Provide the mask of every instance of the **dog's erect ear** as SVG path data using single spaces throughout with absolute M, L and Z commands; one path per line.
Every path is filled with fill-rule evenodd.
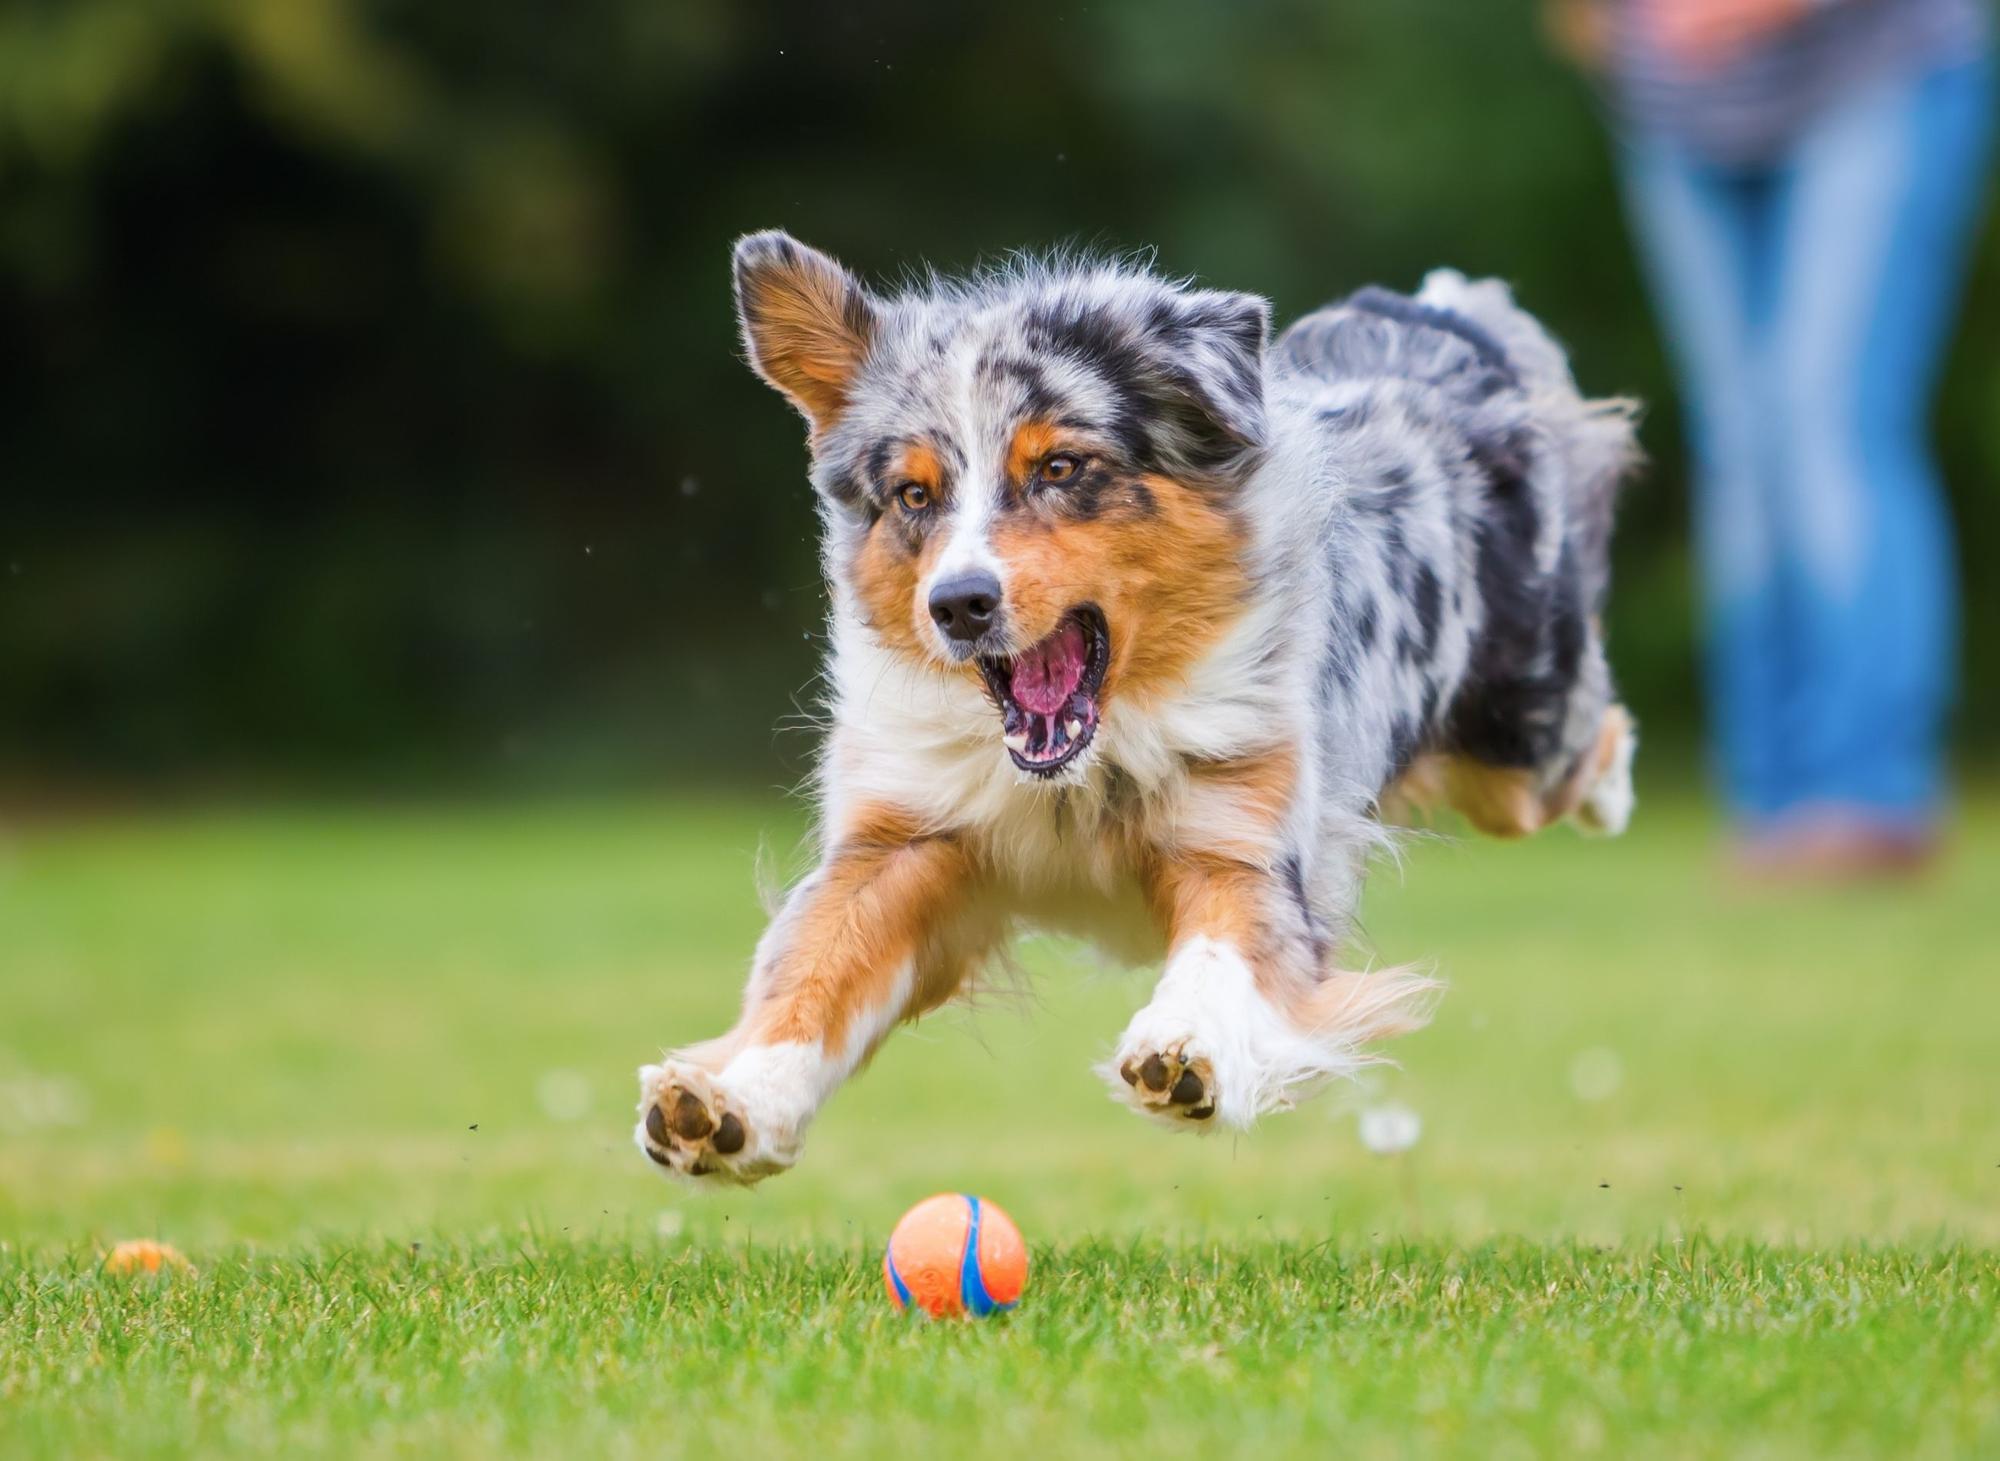
M 734 285 L 740 327 L 752 367 L 802 411 L 816 433 L 829 427 L 848 404 L 850 387 L 865 358 L 877 323 L 876 307 L 859 282 L 835 260 L 774 229 L 742 237 L 733 251 Z
M 1266 299 L 1246 293 L 1198 290 L 1172 293 L 1148 312 L 1147 327 L 1155 360 L 1167 387 L 1164 406 L 1177 428 L 1175 445 L 1191 470 L 1226 474 L 1264 447 L 1267 435 L 1263 382 L 1263 362 L 1272 311 Z

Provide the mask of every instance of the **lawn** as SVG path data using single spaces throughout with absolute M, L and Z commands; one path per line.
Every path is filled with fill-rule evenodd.
M 1024 981 L 907 1032 L 819 1120 L 799 1169 L 755 1192 L 693 1196 L 661 1183 L 628 1143 L 637 1063 L 727 1022 L 760 917 L 753 872 L 764 842 L 784 857 L 800 821 L 783 801 L 293 810 L 107 819 L 16 829 L 0 847 L 0 1455 L 769 1453 L 1298 1454 L 1944 1455 L 2000 1449 L 2000 795 L 1972 802 L 1950 867 L 1904 892 L 1771 895 L 1730 886 L 1713 861 L 1713 826 L 1692 798 L 1653 795 L 1623 843 L 1422 841 L 1371 890 L 1366 933 L 1379 959 L 1434 958 L 1453 986 L 1433 1028 L 1399 1046 L 1402 1068 L 1232 1140 L 1158 1133 L 1111 1105 L 1090 1072 L 1145 986 L 1066 947 L 1031 947 Z M 979 1190 L 1009 1208 L 1035 1246 L 1030 1294 L 1014 1316 L 972 1329 L 902 1322 L 879 1296 L 879 1243 L 905 1205 L 935 1189 Z M 102 1275 L 103 1249 L 130 1236 L 176 1243 L 198 1271 L 162 1282 Z M 1422 1138 L 1404 1156 L 1372 1156 L 1356 1137 L 1358 1110 L 1393 1101 L 1422 1116 Z

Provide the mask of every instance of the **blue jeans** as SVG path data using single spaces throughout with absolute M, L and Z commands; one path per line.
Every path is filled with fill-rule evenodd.
M 1663 136 L 1625 139 L 1626 198 L 1677 362 L 1696 473 L 1695 526 L 1704 602 L 1710 712 L 1720 772 L 1734 811 L 1752 828 L 1825 807 L 1918 832 L 1934 821 L 1942 792 L 1942 734 L 1956 678 L 1956 582 L 1951 526 L 1927 438 L 1927 416 L 1982 198 L 1993 84 L 1989 61 L 1884 82 L 1855 94 L 1817 119 L 1782 158 L 1750 169 L 1715 166 Z

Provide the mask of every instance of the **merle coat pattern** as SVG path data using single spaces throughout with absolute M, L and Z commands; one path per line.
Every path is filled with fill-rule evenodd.
M 1115 1096 L 1179 1130 L 1239 1126 L 1369 1062 L 1371 1043 L 1421 1023 L 1433 984 L 1409 969 L 1343 972 L 1337 962 L 1384 818 L 1447 803 L 1484 831 L 1515 836 L 1567 817 L 1588 830 L 1619 831 L 1630 811 L 1631 725 L 1614 700 L 1601 626 L 1614 491 L 1633 454 L 1630 406 L 1581 396 L 1561 350 L 1499 283 L 1434 272 L 1414 298 L 1368 288 L 1269 337 L 1269 307 L 1256 296 L 1190 288 L 1127 264 L 1056 258 L 881 295 L 789 236 L 767 232 L 737 245 L 736 295 L 750 361 L 807 419 L 831 596 L 828 732 L 817 778 L 823 858 L 787 899 L 758 948 L 737 1027 L 643 1068 L 638 1145 L 673 1175 L 748 1183 L 792 1164 L 811 1115 L 894 1027 L 950 999 L 1025 926 L 1082 934 L 1132 962 L 1165 960 L 1162 978 L 1101 1067 Z

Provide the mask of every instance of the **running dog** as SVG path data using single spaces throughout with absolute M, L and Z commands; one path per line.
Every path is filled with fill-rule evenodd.
M 947 1002 L 1024 926 L 1084 935 L 1121 960 L 1165 963 L 1162 978 L 1101 1069 L 1113 1094 L 1139 1112 L 1183 1131 L 1238 1127 L 1370 1062 L 1373 1043 L 1422 1024 L 1435 986 L 1412 970 L 1339 970 L 1367 863 L 1405 808 L 1450 806 L 1485 833 L 1517 837 L 1567 817 L 1588 831 L 1619 832 L 1630 814 L 1634 727 L 1614 696 L 1601 625 L 1615 489 L 1635 457 L 1632 405 L 1580 395 L 1562 351 L 1500 283 L 1435 271 L 1413 298 L 1368 288 L 1271 336 L 1265 299 L 1171 282 L 1127 262 L 1055 258 L 882 294 L 781 231 L 745 236 L 734 249 L 735 297 L 750 364 L 805 416 L 831 596 L 829 729 L 817 771 L 821 862 L 790 894 L 759 944 L 736 1028 L 642 1068 L 637 1143 L 650 1161 L 679 1178 L 748 1184 L 793 1165 L 813 1114 L 897 1026 Z

